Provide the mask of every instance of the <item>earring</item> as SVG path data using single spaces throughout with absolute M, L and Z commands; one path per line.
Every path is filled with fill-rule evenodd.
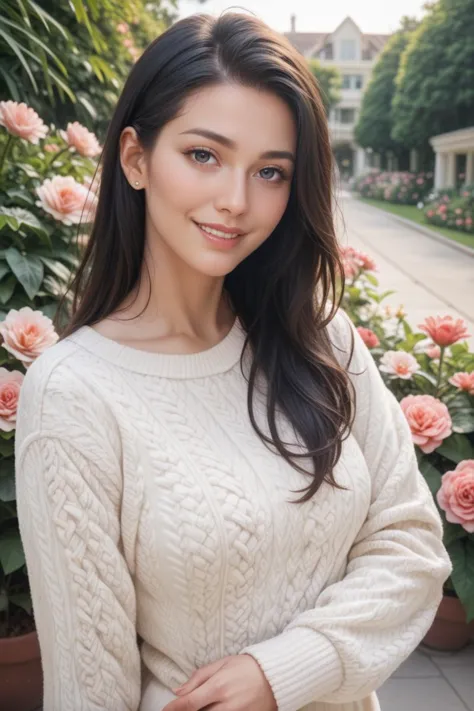
M 140 184 L 138 180 L 135 180 L 134 183 L 135 187 L 138 187 Z

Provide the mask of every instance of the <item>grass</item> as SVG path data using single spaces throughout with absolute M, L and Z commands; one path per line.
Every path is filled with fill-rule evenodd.
M 414 206 L 393 204 L 388 202 L 365 198 L 359 198 L 361 202 L 377 207 L 385 211 L 404 218 L 428 228 L 433 231 L 447 238 L 474 249 L 474 234 L 472 235 L 461 231 L 440 227 L 427 222 L 424 217 L 423 211 Z

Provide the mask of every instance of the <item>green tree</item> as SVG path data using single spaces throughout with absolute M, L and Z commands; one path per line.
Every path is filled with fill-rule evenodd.
M 355 129 L 355 136 L 358 143 L 365 148 L 370 148 L 381 154 L 391 151 L 400 158 L 403 162 L 407 162 L 407 151 L 404 145 L 392 139 L 391 135 L 393 124 L 392 107 L 392 100 L 395 93 L 395 80 L 398 72 L 401 57 L 418 22 L 414 19 L 404 16 L 400 29 L 389 39 L 374 68 L 370 82 L 364 94 L 358 122 Z
M 309 61 L 309 67 L 313 75 L 316 79 L 321 93 L 321 95 L 327 114 L 329 114 L 330 109 L 338 103 L 340 99 L 341 76 L 336 68 L 322 66 L 317 60 L 313 59 Z
M 427 14 L 417 30 L 413 33 L 401 59 L 399 71 L 396 81 L 396 90 L 393 100 L 393 123 L 392 138 L 411 148 L 430 150 L 428 141 L 431 136 L 466 127 L 474 123 L 474 0 L 440 0 L 434 4 L 426 6 Z
M 41 9 L 34 0 L 0 0 L 0 94 L 2 98 L 23 101 L 34 108 L 48 124 L 64 125 L 69 121 L 78 120 L 101 135 L 104 131 L 122 84 L 133 62 L 147 44 L 165 29 L 176 17 L 177 0 L 160 0 L 152 4 L 142 0 L 59 0 L 42 0 Z

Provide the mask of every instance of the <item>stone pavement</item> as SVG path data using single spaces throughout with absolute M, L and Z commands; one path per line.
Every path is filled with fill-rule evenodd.
M 467 322 L 471 336 L 471 347 L 474 348 L 474 256 L 459 251 L 447 244 L 441 243 L 393 219 L 390 215 L 359 201 L 346 192 L 341 192 L 338 197 L 339 207 L 336 220 L 339 239 L 342 244 L 349 244 L 371 255 L 375 260 L 379 268 L 377 276 L 383 289 L 393 289 L 397 292 L 386 299 L 384 303 L 397 306 L 402 302 L 408 315 L 407 320 L 415 327 L 430 315 L 445 315 L 462 316 Z
M 471 344 L 474 348 L 474 257 L 458 251 L 398 222 L 386 214 L 354 199 L 349 193 L 343 192 L 338 197 L 341 213 L 337 220 L 339 238 L 342 244 L 349 244 L 371 255 L 376 261 L 379 269 L 377 275 L 382 289 L 393 289 L 397 292 L 384 302 L 397 306 L 404 303 L 410 324 L 417 326 L 426 316 L 448 314 L 465 317 L 472 335 Z M 474 643 L 465 650 L 454 654 L 434 652 L 421 646 L 378 691 L 382 711 L 474 711 Z

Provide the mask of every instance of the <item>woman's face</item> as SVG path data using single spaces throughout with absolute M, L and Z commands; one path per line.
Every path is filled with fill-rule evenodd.
M 146 191 L 146 241 L 152 252 L 155 240 L 160 241 L 191 268 L 207 276 L 224 277 L 266 240 L 280 221 L 288 202 L 296 147 L 296 129 L 290 109 L 280 98 L 273 94 L 234 84 L 223 84 L 201 90 L 188 99 L 181 114 L 163 128 L 152 151 L 146 158 L 140 181 Z

